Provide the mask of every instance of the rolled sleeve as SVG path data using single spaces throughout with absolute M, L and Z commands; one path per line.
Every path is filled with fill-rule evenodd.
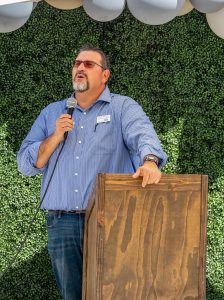
M 141 165 L 143 164 L 145 155 L 149 154 L 153 154 L 159 158 L 159 168 L 165 165 L 167 159 L 167 155 L 163 150 L 159 139 L 155 131 L 154 127 L 152 123 L 147 116 L 138 103 L 133 100 L 129 98 L 124 102 L 122 112 L 123 110 L 122 117 L 122 127 L 124 140 L 130 151 L 136 153 L 139 157 Z
M 17 155 L 18 170 L 23 174 L 29 176 L 33 176 L 40 173 L 43 173 L 46 167 L 39 169 L 35 167 L 35 164 L 37 160 L 39 150 L 41 143 L 45 140 L 47 136 L 46 131 L 46 109 L 44 109 L 40 114 L 34 123 L 30 131 L 27 136 L 24 140 Z
M 40 144 L 41 146 L 42 141 L 38 142 L 35 142 L 29 145 L 28 146 L 29 143 L 25 141 L 24 141 L 17 155 L 18 170 L 23 174 L 29 176 L 33 176 L 43 172 L 45 170 L 46 166 L 43 168 L 41 168 L 39 169 L 35 167 L 35 164 L 37 160 L 39 150 Z

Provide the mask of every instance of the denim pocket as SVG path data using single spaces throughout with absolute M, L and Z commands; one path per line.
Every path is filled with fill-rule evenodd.
M 53 228 L 57 222 L 58 220 L 58 218 L 56 214 L 48 214 L 47 217 L 47 227 L 49 228 Z

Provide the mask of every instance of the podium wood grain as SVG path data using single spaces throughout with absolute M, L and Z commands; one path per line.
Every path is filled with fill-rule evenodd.
M 129 175 L 107 174 L 99 174 L 87 212 L 86 219 L 84 257 L 83 300 L 188 300 L 205 299 L 205 251 L 207 196 L 207 176 L 195 175 L 163 175 L 160 183 L 156 185 L 150 185 L 145 188 L 141 188 L 141 180 L 135 180 Z

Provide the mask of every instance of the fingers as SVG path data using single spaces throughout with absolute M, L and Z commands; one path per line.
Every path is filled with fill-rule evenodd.
M 56 122 L 56 125 L 57 129 L 63 129 L 65 131 L 69 131 L 73 129 L 74 125 L 74 121 L 69 114 L 64 114 L 60 116 Z
M 67 119 L 72 119 L 71 115 L 69 114 L 64 114 L 60 115 L 61 116 L 57 119 L 69 118 Z
M 138 168 L 136 172 L 131 176 L 134 178 L 138 178 L 139 177 L 141 172 L 140 168 Z
M 160 171 L 160 173 L 158 177 L 155 181 L 155 184 L 158 184 L 160 180 L 162 175 Z
M 150 181 L 152 181 L 150 176 L 150 172 L 145 170 L 143 174 L 142 187 L 145 187 L 147 184 L 154 183 Z
M 62 123 L 65 122 L 72 123 L 70 124 L 74 123 L 74 121 L 71 116 L 72 115 L 66 114 L 61 115 L 59 118 L 58 118 L 56 122 Z
M 59 119 L 57 123 L 57 126 L 60 128 L 64 129 L 65 131 L 72 130 L 72 129 L 74 126 L 74 121 L 70 119 L 69 120 L 67 119 Z
M 56 123 L 54 135 L 61 140 L 63 140 L 64 136 L 64 133 L 67 132 L 71 131 L 74 127 L 74 121 L 71 116 L 72 115 L 66 114 L 62 114 L 56 121 Z
M 140 166 L 137 170 L 133 175 L 132 177 L 135 178 L 139 178 L 137 177 L 142 176 L 143 178 L 142 183 L 142 187 L 144 187 L 148 184 L 155 184 L 159 183 L 159 182 L 161 178 L 161 172 L 156 165 L 156 167 Z
M 153 171 L 149 173 L 149 178 L 148 176 L 146 180 L 148 181 L 145 183 L 145 180 L 144 182 L 145 186 L 144 184 L 143 188 L 144 186 L 145 188 L 146 184 L 154 184 L 158 184 L 161 178 L 161 173 L 159 169 L 156 171 L 153 170 Z M 144 179 L 144 178 L 143 176 L 143 181 Z

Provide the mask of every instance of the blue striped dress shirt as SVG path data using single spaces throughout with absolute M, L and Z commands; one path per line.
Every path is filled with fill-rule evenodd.
M 53 177 L 47 193 L 42 205 L 42 209 L 51 210 L 81 210 L 86 208 L 91 191 L 98 173 L 133 173 L 137 167 L 143 163 L 144 156 L 148 154 L 153 154 L 160 158 L 159 167 L 163 166 L 167 158 L 161 146 L 152 124 L 137 102 L 128 97 L 110 93 L 107 86 L 98 99 L 92 106 L 85 110 L 77 105 L 73 113 L 73 117 L 75 121 L 74 129 L 70 132 L 59 160 Z M 62 114 L 67 113 L 66 103 L 67 99 L 52 103 L 42 110 L 22 144 L 17 156 L 19 171 L 26 175 L 35 175 L 39 173 L 43 173 L 41 190 L 41 197 L 45 190 L 57 156 L 63 143 L 61 143 L 57 148 L 44 168 L 38 170 L 35 166 L 40 145 L 46 138 L 54 132 L 56 119 Z

